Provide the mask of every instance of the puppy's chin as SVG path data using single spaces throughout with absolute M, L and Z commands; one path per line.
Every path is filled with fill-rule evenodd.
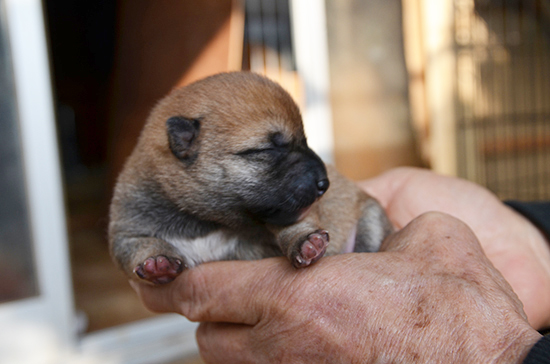
M 312 206 L 312 205 L 309 206 L 299 210 L 300 215 L 298 217 L 296 222 L 300 221 L 305 218 L 310 211 Z
M 272 211 L 268 214 L 260 217 L 262 221 L 268 224 L 282 226 L 286 226 L 294 224 L 306 217 L 310 210 L 312 205 L 306 206 L 308 207 L 301 208 L 295 211 L 286 211 L 280 210 Z

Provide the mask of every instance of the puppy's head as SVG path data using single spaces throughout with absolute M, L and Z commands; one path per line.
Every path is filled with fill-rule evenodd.
M 291 98 L 280 86 L 259 75 L 245 72 L 236 72 L 212 76 L 175 91 L 159 103 L 152 113 L 140 140 L 141 158 L 148 159 L 158 182 L 170 199 L 189 212 L 204 218 L 235 226 L 251 219 L 277 225 L 285 225 L 295 223 L 327 189 L 329 184 L 324 163 L 307 145 L 299 110 Z

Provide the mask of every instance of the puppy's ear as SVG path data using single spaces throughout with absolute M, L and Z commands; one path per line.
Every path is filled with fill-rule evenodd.
M 193 155 L 192 150 L 196 148 L 191 148 L 196 144 L 200 126 L 199 120 L 186 118 L 181 116 L 175 116 L 170 118 L 166 122 L 167 132 L 170 148 L 173 154 L 179 159 L 184 160 L 189 159 Z

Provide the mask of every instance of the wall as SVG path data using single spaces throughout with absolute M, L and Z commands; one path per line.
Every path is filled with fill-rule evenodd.
M 326 0 L 327 16 L 331 89 L 335 142 L 335 164 L 340 171 L 352 179 L 363 179 L 377 174 L 392 167 L 404 165 L 420 165 L 410 124 L 407 90 L 407 76 L 403 51 L 401 2 L 397 0 Z

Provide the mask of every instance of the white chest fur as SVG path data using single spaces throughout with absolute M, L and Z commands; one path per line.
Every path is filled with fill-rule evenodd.
M 203 237 L 193 239 L 171 238 L 166 239 L 169 243 L 178 248 L 182 255 L 187 258 L 187 266 L 192 267 L 202 263 L 227 259 L 230 254 L 235 251 L 239 241 L 236 237 L 228 235 L 222 231 L 215 231 Z

